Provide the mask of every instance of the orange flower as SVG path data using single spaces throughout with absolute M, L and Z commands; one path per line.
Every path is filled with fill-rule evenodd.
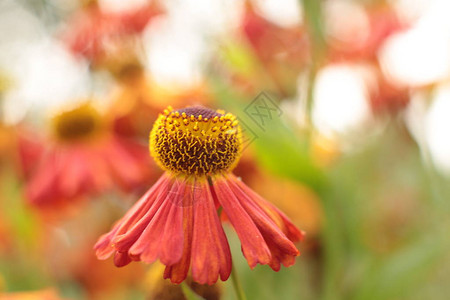
M 304 69 L 310 60 L 310 44 L 306 30 L 297 26 L 286 28 L 281 27 L 257 14 L 254 9 L 251 3 L 246 1 L 246 9 L 241 24 L 242 35 L 247 39 L 261 63 L 266 73 L 278 92 L 283 95 L 291 95 L 295 93 L 297 82 L 297 78 L 301 70 Z M 258 73 L 253 76 L 260 76 Z M 269 84 L 264 83 L 265 87 Z
M 328 42 L 330 47 L 330 59 L 334 61 L 353 59 L 375 61 L 379 48 L 388 37 L 398 32 L 406 29 L 409 25 L 402 22 L 393 8 L 385 3 L 381 2 L 381 4 L 376 4 L 365 8 L 364 11 L 366 12 L 368 21 L 368 30 L 364 39 L 352 39 L 345 41 L 330 38 Z M 347 18 L 344 14 L 341 18 Z
M 242 148 L 242 131 L 234 115 L 198 106 L 194 106 L 174 111 L 170 106 L 158 118 L 150 135 L 150 150 L 158 165 L 166 171 L 152 188 L 145 194 L 109 232 L 101 237 L 95 246 L 98 259 L 105 259 L 114 254 L 114 263 L 119 267 L 127 265 L 132 261 L 154 262 L 158 257 L 165 266 L 164 278 L 170 278 L 173 283 L 179 283 L 186 279 L 189 269 L 194 281 L 203 284 L 214 284 L 219 277 L 223 280 L 228 279 L 232 266 L 229 246 L 219 218 L 225 218 L 230 221 L 241 241 L 243 253 L 250 267 L 254 268 L 257 264 L 267 264 L 277 272 L 281 265 L 292 266 L 299 252 L 293 243 L 303 238 L 304 233 L 297 229 L 283 213 L 263 199 L 230 172 L 238 162 Z
M 100 114 L 92 105 L 86 103 L 74 109 L 65 111 L 52 119 L 53 131 L 50 148 L 47 150 L 27 185 L 27 198 L 33 205 L 42 206 L 68 203 L 79 198 L 103 192 L 113 187 L 118 186 L 126 190 L 138 187 L 148 180 L 150 174 L 149 161 L 145 147 L 132 141 L 117 136 L 109 131 Z
M 109 111 L 112 119 L 115 132 L 121 135 L 129 137 L 147 137 L 153 123 L 157 118 L 160 111 L 167 107 L 168 103 L 173 103 L 181 105 L 195 98 L 199 105 L 211 102 L 211 97 L 205 85 L 200 85 L 176 91 L 167 89 L 160 86 L 147 77 L 143 70 L 138 70 L 137 66 L 130 65 L 126 68 L 127 72 L 122 72 L 121 80 L 119 85 L 113 96 L 113 103 Z
M 63 39 L 66 43 L 72 52 L 85 57 L 94 63 L 103 57 L 106 51 L 105 46 L 114 43 L 120 45 L 122 39 L 126 39 L 142 32 L 150 20 L 154 17 L 162 13 L 161 6 L 155 1 L 151 1 L 151 3 L 128 12 L 114 13 L 107 13 L 101 10 L 95 2 L 91 2 L 72 18 L 69 22 L 68 29 L 63 35 Z

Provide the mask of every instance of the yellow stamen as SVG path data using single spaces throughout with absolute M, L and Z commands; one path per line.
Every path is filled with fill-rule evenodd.
M 228 113 L 225 116 L 223 111 L 216 111 L 199 106 L 194 106 L 175 111 L 170 111 L 169 114 L 161 114 L 155 123 L 150 135 L 150 152 L 157 162 L 162 168 L 175 174 L 181 174 L 189 176 L 202 175 L 210 175 L 229 171 L 235 166 L 239 159 L 242 145 L 242 132 L 240 127 L 234 116 Z M 181 121 L 173 120 L 173 125 L 170 120 L 182 116 Z

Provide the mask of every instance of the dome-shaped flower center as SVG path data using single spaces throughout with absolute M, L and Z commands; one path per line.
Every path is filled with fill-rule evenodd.
M 242 143 L 241 130 L 236 117 L 231 114 L 225 114 L 221 111 L 216 111 L 200 106 L 194 106 L 174 111 L 170 106 L 159 117 L 155 123 L 150 135 L 150 150 L 151 154 L 162 168 L 176 174 L 193 175 L 204 175 L 215 174 L 227 171 L 233 168 L 239 159 Z
M 55 116 L 52 120 L 53 131 L 57 139 L 64 142 L 71 141 L 75 141 L 90 138 L 96 135 L 102 127 L 101 116 L 97 110 L 92 106 L 88 104 L 83 105 L 71 110 L 63 112 Z

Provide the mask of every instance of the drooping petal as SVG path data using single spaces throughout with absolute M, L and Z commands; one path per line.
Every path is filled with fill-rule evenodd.
M 101 260 L 105 260 L 111 256 L 115 251 L 111 244 L 111 241 L 114 236 L 119 228 L 116 224 L 111 231 L 107 233 L 102 235 L 98 240 L 93 249 L 97 252 L 96 253 L 97 258 Z
M 275 271 L 279 271 L 281 267 L 281 263 L 282 264 L 286 267 L 293 266 L 291 265 L 295 264 L 295 259 L 298 254 L 294 255 L 288 252 L 284 251 L 274 242 L 267 238 L 266 241 L 268 245 L 272 255 L 272 259 L 269 264 L 270 267 Z
M 70 199 L 78 195 L 83 192 L 84 185 L 88 182 L 87 180 L 89 175 L 88 166 L 89 162 L 84 155 L 83 151 L 79 149 L 74 150 L 76 151 L 68 151 L 65 158 L 66 162 L 63 173 L 59 177 L 59 187 L 62 194 L 66 197 Z
M 135 159 L 125 146 L 125 142 L 118 138 L 111 138 L 110 144 L 107 148 L 105 152 L 105 158 L 108 160 L 111 167 L 111 171 L 118 183 L 126 189 L 132 188 L 143 181 L 145 176 L 142 166 L 143 162 Z
M 130 235 L 137 235 L 135 239 L 129 242 L 129 246 L 134 243 L 148 224 L 161 203 L 167 195 L 170 185 L 170 178 L 164 174 L 160 178 L 146 194 L 129 210 L 120 223 L 120 228 L 117 233 L 117 237 L 120 237 L 121 242 L 126 239 L 125 234 Z M 120 250 L 119 242 L 119 238 L 117 238 L 113 241 Z
M 89 167 L 90 172 L 88 180 L 91 184 L 91 188 L 93 193 L 98 193 L 112 187 L 113 185 L 113 179 L 110 172 L 109 167 L 109 163 L 102 153 L 102 152 L 97 149 L 89 149 L 86 153 L 87 162 L 89 162 L 90 168 Z
M 164 173 L 160 178 L 146 194 L 126 213 L 124 217 L 115 224 L 110 232 L 102 236 L 98 241 L 94 247 L 96 254 L 99 259 L 106 259 L 118 249 L 123 252 L 128 251 L 130 246 L 135 242 L 142 232 L 142 231 L 151 219 L 149 219 L 147 223 L 144 222 L 142 229 L 136 231 L 135 235 L 131 234 L 128 234 L 128 240 L 133 240 L 127 243 L 127 241 L 124 237 L 125 233 L 131 231 L 130 228 L 135 228 L 138 222 L 142 222 L 142 218 L 146 215 L 158 197 L 165 198 L 167 194 L 166 190 L 169 184 L 170 180 Z
M 168 195 L 168 191 L 164 189 L 161 189 L 152 203 L 147 203 L 140 212 L 135 215 L 136 218 L 145 211 L 144 215 L 135 221 L 134 225 L 130 226 L 127 224 L 121 227 L 120 232 L 125 231 L 123 234 L 117 234 L 112 241 L 115 249 L 120 252 L 127 252 L 134 260 L 142 260 L 141 254 L 147 248 L 150 243 L 157 242 L 162 235 L 158 234 L 150 238 L 141 238 L 144 233 L 150 225 L 156 213 L 163 208 L 164 201 Z M 143 260 L 148 261 L 148 259 L 143 259 Z
M 39 165 L 37 170 L 30 180 L 27 186 L 26 195 L 28 200 L 31 204 L 39 206 L 51 204 L 56 200 L 56 201 L 60 200 L 61 195 L 59 188 L 59 183 L 58 179 L 67 161 L 64 153 L 50 152 Z
M 214 284 L 217 280 L 220 274 L 221 280 L 226 280 L 229 276 L 231 272 L 231 255 L 228 243 L 224 232 L 219 220 L 212 195 L 207 181 L 203 180 L 204 181 L 196 182 L 194 198 L 194 222 L 192 246 L 192 256 L 191 260 L 192 276 L 195 281 L 201 284 Z
M 184 188 L 183 196 L 182 200 L 183 214 L 183 231 L 184 235 L 183 248 L 183 253 L 180 261 L 172 265 L 167 265 L 164 274 L 164 279 L 170 278 L 172 283 L 178 284 L 185 280 L 187 276 L 190 267 L 193 229 L 193 204 L 195 200 L 194 197 L 195 192 L 192 188 L 192 185 L 186 184 Z
M 172 222 L 168 218 L 170 210 L 173 204 L 170 198 L 178 196 L 180 187 L 177 181 L 171 183 L 170 187 L 168 187 L 165 194 L 160 195 L 155 203 L 145 216 L 133 227 L 131 231 L 141 232 L 141 234 L 131 247 L 129 251 L 130 254 L 136 256 L 140 256 L 142 260 L 149 263 L 152 262 L 159 257 L 161 247 L 161 243 L 164 235 L 165 226 L 166 222 Z M 147 225 L 143 229 L 145 222 Z
M 271 253 L 261 233 L 249 215 L 242 206 L 228 185 L 224 178 L 218 178 L 216 182 L 214 182 L 213 189 L 217 198 L 223 209 L 238 235 L 241 242 L 243 254 L 247 260 L 250 267 L 254 268 L 258 263 L 263 264 L 268 264 L 271 260 Z
M 282 231 L 264 211 L 246 194 L 239 187 L 233 179 L 228 180 L 228 185 L 241 204 L 250 216 L 260 230 L 264 237 L 266 241 L 269 240 L 271 241 L 285 252 L 295 256 L 300 254 L 294 245 L 286 236 Z
M 126 252 L 116 252 L 114 256 L 114 262 L 115 266 L 119 267 L 123 267 L 129 264 L 132 260 Z
M 233 175 L 227 176 L 228 185 L 239 200 L 242 205 L 246 210 L 261 232 L 270 250 L 272 257 L 269 265 L 274 271 L 279 271 L 281 264 L 287 267 L 295 264 L 295 259 L 300 253 L 293 243 L 303 238 L 304 233 L 296 228 L 288 218 L 283 214 L 273 205 L 266 201 Z
M 266 206 L 264 210 L 258 203 L 268 204 L 264 200 L 234 176 L 231 176 L 227 178 L 229 187 L 239 200 L 241 204 L 248 213 L 262 234 L 271 252 L 272 258 L 269 264 L 276 272 L 280 269 L 280 263 L 286 266 L 292 266 L 295 262 L 295 257 L 300 254 L 293 242 L 286 234 L 294 237 L 294 241 L 303 236 L 303 235 L 288 219 L 284 220 L 279 214 L 279 210 L 273 210 L 271 206 Z M 292 226 L 294 229 L 300 233 L 299 235 L 293 235 L 294 230 L 288 228 Z M 248 195 L 240 186 L 245 185 Z M 282 230 L 285 229 L 286 235 Z
M 160 258 L 161 262 L 166 265 L 171 265 L 177 263 L 181 258 L 183 251 L 184 234 L 183 233 L 183 201 L 185 186 L 185 182 L 177 182 L 174 185 L 174 190 L 176 190 L 176 194 L 168 201 L 170 208 L 168 216 L 166 220 L 161 220 L 165 225 L 163 236 L 161 241 Z
M 232 174 L 227 176 L 247 195 L 264 210 L 267 214 L 282 230 L 290 240 L 294 242 L 301 241 L 304 237 L 305 233 L 297 228 L 289 219 L 285 214 L 272 204 L 264 199 L 250 188 L 243 182 L 237 178 Z

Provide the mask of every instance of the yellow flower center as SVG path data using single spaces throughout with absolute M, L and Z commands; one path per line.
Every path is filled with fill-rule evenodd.
M 57 140 L 65 142 L 79 141 L 89 139 L 96 136 L 102 128 L 102 122 L 100 113 L 91 105 L 87 103 L 68 111 L 63 112 L 53 117 L 52 124 L 53 132 Z
M 216 111 L 200 106 L 194 106 L 174 111 L 170 106 L 158 117 L 150 134 L 150 153 L 162 168 L 175 174 L 192 175 L 211 175 L 231 170 L 239 160 L 242 144 L 242 132 L 235 115 L 227 114 L 220 110 Z

